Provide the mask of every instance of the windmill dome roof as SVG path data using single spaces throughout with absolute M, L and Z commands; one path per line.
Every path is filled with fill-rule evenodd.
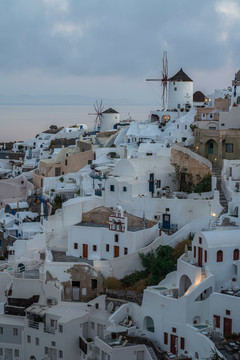
M 193 95 L 193 101 L 196 102 L 204 102 L 206 98 L 206 96 L 200 91 L 196 91 Z
M 105 114 L 103 113 L 107 114 L 111 114 L 112 113 L 117 114 L 119 113 L 115 110 L 111 108 L 109 108 L 101 113 Z
M 184 72 L 182 68 L 174 75 L 174 76 L 169 79 L 169 81 L 177 81 L 181 82 L 179 81 L 188 82 L 193 82 L 193 80 Z
M 237 81 L 240 81 L 240 70 L 238 70 L 237 75 Z

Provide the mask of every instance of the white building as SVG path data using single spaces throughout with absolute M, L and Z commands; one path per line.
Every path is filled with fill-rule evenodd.
M 154 240 L 158 235 L 158 231 L 157 226 L 149 229 L 144 229 L 144 221 L 142 222 L 142 226 L 128 226 L 127 218 L 123 213 L 121 207 L 117 207 L 110 215 L 108 224 L 88 223 L 83 222 L 77 225 L 69 227 L 68 236 L 68 250 L 67 254 L 77 257 L 87 258 L 91 260 L 104 260 L 126 255 L 146 246 Z
M 111 108 L 109 108 L 101 113 L 101 132 L 111 130 L 113 130 L 115 124 L 119 122 L 120 122 L 120 114 L 115 110 Z
M 193 106 L 193 82 L 188 76 L 181 68 L 174 76 L 169 79 L 168 100 L 168 109 L 171 110 L 176 109 L 178 110 L 182 108 L 185 109 L 189 108 Z

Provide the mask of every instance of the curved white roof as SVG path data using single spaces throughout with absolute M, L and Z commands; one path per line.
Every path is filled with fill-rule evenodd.
M 199 233 L 197 234 L 203 234 L 208 244 L 208 247 L 218 247 L 216 248 L 232 246 L 240 247 L 240 230 L 220 230 L 218 231 L 211 231 Z
M 113 172 L 113 175 L 125 177 L 126 176 L 136 177 L 143 176 L 148 172 L 157 173 L 170 173 L 175 171 L 173 166 L 172 166 L 168 157 L 164 156 L 150 156 L 145 158 L 125 159 L 119 161 L 116 166 Z

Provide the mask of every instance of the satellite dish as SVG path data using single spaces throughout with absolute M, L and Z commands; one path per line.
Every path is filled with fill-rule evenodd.
M 110 313 L 111 312 L 114 310 L 114 304 L 112 301 L 108 303 L 107 309 Z

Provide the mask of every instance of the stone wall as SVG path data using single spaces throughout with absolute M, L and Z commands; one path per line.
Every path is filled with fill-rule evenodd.
M 100 207 L 94 209 L 89 212 L 85 213 L 83 213 L 82 218 L 82 222 L 101 224 L 109 225 L 108 224 L 108 220 L 112 210 L 111 208 L 104 207 Z M 124 216 L 126 216 L 128 220 L 128 226 L 137 226 L 142 227 L 143 225 L 143 219 L 134 215 L 128 213 L 124 213 Z M 156 225 L 157 222 L 146 219 L 146 228 L 149 228 L 155 225 Z
M 212 166 L 211 162 L 199 155 L 186 148 L 180 146 L 173 145 L 171 152 L 171 161 L 174 166 L 176 166 L 176 170 L 180 173 L 187 174 L 191 174 L 192 183 L 195 185 L 204 177 L 210 173 L 212 175 Z

